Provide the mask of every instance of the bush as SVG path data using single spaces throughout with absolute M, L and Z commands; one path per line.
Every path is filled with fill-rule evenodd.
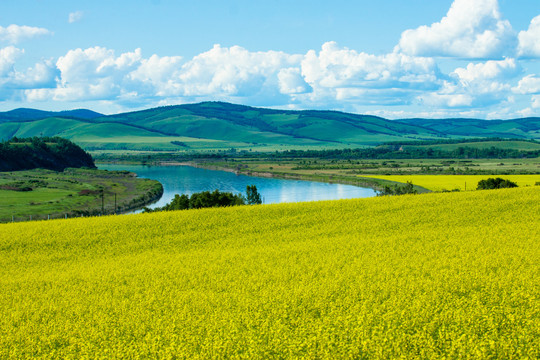
M 415 187 L 414 186 L 412 182 L 406 181 L 408 182 L 404 185 L 394 185 L 393 187 L 386 185 L 384 186 L 383 190 L 377 193 L 377 196 L 396 195 L 413 194 L 417 194 L 417 190 L 413 188 Z
M 509 180 L 500 178 L 487 178 L 489 179 L 482 180 L 478 182 L 477 190 L 495 189 L 506 188 L 514 188 L 519 186 L 515 183 Z

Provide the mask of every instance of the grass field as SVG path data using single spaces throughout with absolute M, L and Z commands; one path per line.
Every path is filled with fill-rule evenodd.
M 101 189 L 104 193 L 104 199 L 103 203 L 106 213 L 114 213 L 115 193 L 117 209 L 129 208 L 133 201 L 139 201 L 160 186 L 159 182 L 148 179 L 140 179 L 126 172 L 110 172 L 98 170 L 76 169 L 67 169 L 63 172 L 40 169 L 11 172 L 0 172 L 0 222 L 17 221 L 41 218 L 73 216 L 78 212 L 101 213 L 102 206 Z M 33 191 L 18 191 L 2 189 L 3 186 L 19 183 L 24 187 L 30 187 Z
M 172 358 L 202 359 L 215 358 L 260 359 L 276 358 L 433 359 L 468 358 L 497 359 L 540 358 L 540 187 L 306 203 L 253 206 L 0 225 L 0 358 Z
M 434 191 L 452 190 L 457 189 L 462 191 L 465 190 L 475 190 L 479 181 L 484 179 L 500 177 L 515 182 L 519 187 L 534 186 L 540 182 L 540 174 L 536 175 L 386 175 L 388 176 L 382 175 L 362 175 L 361 177 L 375 178 L 402 183 L 411 182 L 415 185 Z

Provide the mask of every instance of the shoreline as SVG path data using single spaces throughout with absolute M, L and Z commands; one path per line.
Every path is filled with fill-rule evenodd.
M 321 183 L 349 185 L 364 188 L 371 189 L 377 192 L 383 190 L 385 186 L 404 185 L 401 183 L 382 179 L 357 176 L 352 178 L 346 178 L 345 177 L 319 173 L 311 174 L 286 173 L 280 172 L 256 171 L 222 166 L 206 162 L 188 161 L 155 161 L 155 162 L 143 164 L 139 163 L 130 165 L 159 166 L 187 166 L 195 168 L 233 173 L 237 175 L 242 175 L 255 177 L 280 179 L 287 180 L 297 180 L 317 182 Z M 432 191 L 416 185 L 415 186 L 419 193 L 427 193 Z M 102 164 L 119 164 L 116 162 L 99 162 Z

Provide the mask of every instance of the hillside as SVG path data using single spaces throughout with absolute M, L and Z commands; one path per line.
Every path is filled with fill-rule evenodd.
M 445 134 L 463 137 L 495 137 L 540 139 L 540 118 L 521 118 L 523 119 L 505 120 L 493 120 L 463 119 L 404 119 L 399 121 L 411 125 L 425 127 Z
M 66 139 L 55 137 L 35 137 L 31 138 L 14 138 L 8 141 L 0 142 L 0 171 L 13 171 L 26 170 L 38 168 L 61 171 L 69 167 L 78 168 L 82 167 L 95 168 L 95 165 L 91 156 L 78 146 Z
M 441 136 L 438 132 L 412 125 L 407 125 L 373 116 L 359 115 L 330 111 L 295 111 L 264 109 L 218 102 L 208 102 L 204 103 L 166 107 L 110 116 L 105 119 L 130 124 L 134 124 L 171 134 L 215 139 L 222 140 L 226 138 L 258 143 L 263 142 L 287 142 L 322 144 L 373 144 L 383 141 L 390 141 L 404 138 L 430 138 Z
M 104 115 L 90 110 L 84 109 L 57 112 L 37 110 L 35 109 L 20 108 L 5 112 L 0 112 L 0 122 L 13 121 L 26 121 L 43 119 L 49 117 L 66 117 L 82 119 L 93 119 Z
M 0 358 L 172 358 L 176 356 L 192 359 L 226 358 L 387 359 L 403 358 L 447 359 L 468 358 L 493 359 L 540 358 L 540 289 L 537 276 L 540 271 L 540 187 L 512 189 L 319 202 L 180 211 L 124 216 L 114 216 L 0 225 L 0 315 Z
M 8 139 L 14 136 L 61 136 L 72 140 L 89 150 L 160 150 L 164 151 L 222 149 L 256 149 L 264 151 L 274 151 L 279 149 L 338 148 L 373 146 L 387 142 L 457 138 L 494 137 L 524 139 L 540 139 L 540 118 L 532 118 L 509 120 L 444 119 L 440 120 L 421 119 L 389 120 L 374 116 L 350 114 L 336 111 L 297 111 L 257 108 L 220 102 L 205 102 L 201 103 L 163 107 L 108 116 L 104 116 L 87 110 L 53 113 L 29 109 L 19 109 L 0 114 L 0 139 Z

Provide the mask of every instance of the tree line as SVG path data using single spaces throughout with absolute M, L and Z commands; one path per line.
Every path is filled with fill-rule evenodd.
M 176 194 L 171 202 L 164 206 L 152 209 L 145 207 L 143 211 L 148 212 L 183 210 L 216 207 L 222 207 L 244 205 L 249 205 L 262 204 L 262 199 L 255 185 L 248 185 L 246 189 L 246 195 L 238 194 L 234 194 L 230 192 L 222 192 L 217 189 L 211 192 L 209 191 L 205 191 L 189 195 L 185 194 Z

